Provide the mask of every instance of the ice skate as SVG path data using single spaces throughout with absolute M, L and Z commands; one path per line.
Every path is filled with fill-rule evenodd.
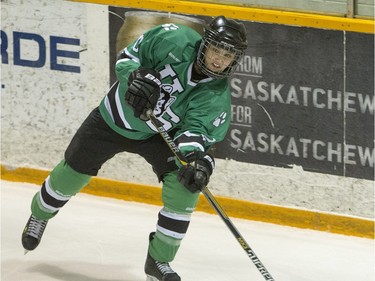
M 25 254 L 29 251 L 34 250 L 39 244 L 47 224 L 48 220 L 41 220 L 37 219 L 34 215 L 31 215 L 26 225 L 22 234 L 22 244 L 25 250 Z
M 147 258 L 145 265 L 145 272 L 147 276 L 147 277 L 146 281 L 181 281 L 181 279 L 179 275 L 171 269 L 169 263 L 165 262 L 161 262 L 154 260 L 148 253 Z

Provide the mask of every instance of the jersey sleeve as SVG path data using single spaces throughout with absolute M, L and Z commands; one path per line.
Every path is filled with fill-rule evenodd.
M 212 91 L 210 92 L 197 92 L 193 94 L 189 102 L 189 106 L 181 126 L 175 136 L 175 140 L 179 148 L 184 155 L 186 155 L 194 151 L 207 152 L 212 145 L 223 140 L 230 126 L 230 100 L 229 85 L 224 86 L 219 92 Z
M 158 65 L 164 60 L 168 53 L 168 48 L 173 48 L 168 38 L 168 31 L 172 32 L 174 31 L 167 30 L 161 26 L 156 26 L 143 34 L 137 39 L 122 50 L 121 54 L 122 58 L 117 60 L 115 67 L 116 78 L 119 82 L 119 91 L 124 94 L 126 94 L 128 86 L 128 80 L 131 73 L 140 67 L 140 66 L 157 70 Z M 171 37 L 170 33 L 169 37 Z
M 130 44 L 122 51 L 126 58 L 117 61 L 116 66 L 116 75 L 121 84 L 127 84 L 128 78 L 131 72 L 141 66 L 159 71 L 162 66 L 175 62 L 174 58 L 169 55 L 172 51 L 177 54 L 183 54 L 186 48 L 191 48 L 191 46 L 186 44 L 186 42 L 190 42 L 194 43 L 200 39 L 200 35 L 197 33 L 183 26 L 174 24 L 164 24 L 155 27 L 142 34 L 139 38 Z
M 198 33 L 182 25 L 170 24 L 164 24 L 155 27 L 146 32 L 124 49 L 124 53 L 131 59 L 144 67 L 151 68 L 158 70 L 157 68 L 162 65 L 175 62 L 174 58 L 170 56 L 170 52 L 174 51 L 175 54 L 183 54 L 186 48 L 192 48 L 191 44 L 193 44 L 201 38 Z M 186 42 L 191 42 L 190 44 L 186 44 Z

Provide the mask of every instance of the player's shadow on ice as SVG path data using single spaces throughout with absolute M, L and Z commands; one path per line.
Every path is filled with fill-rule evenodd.
M 73 265 L 72 264 L 66 265 L 67 264 L 62 264 L 59 266 L 48 264 L 40 264 L 30 267 L 27 271 L 33 272 L 37 272 L 55 279 L 65 281 L 132 281 L 139 280 L 139 277 L 126 275 L 122 277 L 123 273 L 123 268 L 114 270 L 114 268 L 110 266 L 100 265 L 86 264 L 79 262 Z M 93 276 L 95 275 L 102 275 L 108 274 L 108 278 L 103 278 Z M 121 276 L 120 278 L 111 278 L 111 275 Z M 82 273 L 78 272 L 82 270 Z

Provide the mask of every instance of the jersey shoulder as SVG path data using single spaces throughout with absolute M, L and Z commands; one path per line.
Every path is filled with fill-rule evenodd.
M 156 26 L 149 31 L 154 34 L 154 36 L 160 37 L 163 40 L 167 40 L 176 45 L 194 43 L 201 39 L 202 37 L 198 32 L 191 28 L 187 26 L 181 24 L 168 23 Z
M 159 50 L 162 51 L 178 50 L 179 52 L 183 52 L 187 49 L 191 49 L 194 50 L 198 41 L 200 41 L 202 37 L 198 32 L 191 28 L 184 25 L 171 23 L 159 25 L 150 30 L 144 35 L 145 39 L 143 44 L 155 47 Z
M 214 80 L 208 83 L 203 84 L 199 86 L 199 90 L 195 91 L 190 94 L 190 101 L 193 105 L 194 108 L 196 106 L 207 109 L 207 115 L 211 112 L 219 111 L 223 110 L 227 111 L 230 109 L 231 99 L 229 84 L 227 78 L 223 78 L 225 79 Z
M 211 93 L 211 95 L 220 96 L 228 96 L 229 90 L 229 79 L 227 78 L 224 78 L 220 79 L 215 79 L 206 84 L 201 85 L 206 88 L 206 91 Z

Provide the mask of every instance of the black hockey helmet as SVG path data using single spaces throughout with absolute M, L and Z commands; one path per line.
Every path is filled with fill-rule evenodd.
M 197 55 L 197 63 L 201 71 L 206 75 L 213 78 L 222 78 L 230 76 L 234 72 L 237 65 L 243 55 L 245 50 L 247 47 L 246 30 L 244 25 L 234 20 L 228 19 L 223 16 L 218 16 L 211 21 L 204 29 L 204 34 Z M 205 57 L 207 49 L 211 45 L 229 51 L 235 55 L 235 57 L 230 65 L 222 72 L 214 72 L 207 67 L 205 63 Z

